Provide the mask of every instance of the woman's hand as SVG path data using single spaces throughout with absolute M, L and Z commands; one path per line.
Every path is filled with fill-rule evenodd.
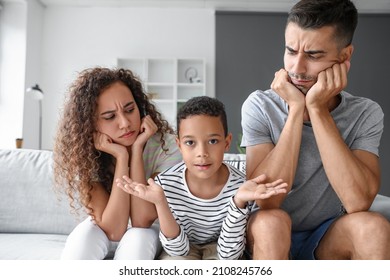
M 98 131 L 94 133 L 94 145 L 97 150 L 110 154 L 114 157 L 117 158 L 122 155 L 128 154 L 126 147 L 122 145 L 113 142 L 113 140 L 106 134 L 105 134 Z
M 132 146 L 133 150 L 135 148 L 139 148 L 143 149 L 143 148 L 146 143 L 157 131 L 157 126 L 149 115 L 147 115 L 142 119 L 140 127 L 139 134 L 136 139 Z

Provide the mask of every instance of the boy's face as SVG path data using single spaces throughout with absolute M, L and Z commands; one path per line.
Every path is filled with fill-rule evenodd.
M 214 176 L 218 176 L 218 172 L 222 164 L 224 153 L 229 150 L 231 139 L 231 134 L 225 137 L 225 132 L 220 117 L 215 117 L 203 115 L 194 115 L 196 116 L 191 116 L 186 119 L 181 120 L 179 130 L 179 136 L 176 140 L 184 161 L 187 167 L 187 176 L 193 176 L 200 179 L 210 179 Z

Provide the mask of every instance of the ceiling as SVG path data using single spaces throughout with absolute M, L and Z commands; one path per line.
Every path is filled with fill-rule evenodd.
M 38 0 L 47 6 L 54 5 L 62 5 L 85 6 L 115 6 L 138 7 L 145 7 L 170 8 L 174 7 L 181 8 L 207 8 L 212 9 L 235 10 L 274 10 L 278 11 L 287 10 L 298 1 L 284 0 Z
M 90 7 L 104 6 L 117 7 L 145 7 L 168 8 L 204 8 L 218 10 L 269 11 L 288 11 L 297 0 L 37 0 L 47 7 L 54 6 L 67 6 Z M 385 13 L 390 13 L 390 0 L 353 0 L 360 12 Z M 0 2 L 27 2 L 31 0 L 0 0 Z

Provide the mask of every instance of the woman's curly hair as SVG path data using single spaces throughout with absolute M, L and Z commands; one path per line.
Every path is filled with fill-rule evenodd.
M 93 135 L 96 130 L 96 117 L 97 100 L 102 91 L 116 82 L 121 82 L 130 89 L 141 114 L 141 119 L 146 114 L 150 116 L 158 127 L 162 149 L 165 149 L 164 133 L 174 133 L 170 126 L 149 100 L 143 89 L 142 83 L 129 69 L 113 69 L 97 67 L 83 70 L 69 88 L 65 101 L 62 116 L 59 122 L 53 150 L 54 160 L 54 176 L 57 188 L 65 188 L 65 192 L 69 196 L 71 208 L 76 211 L 76 204 L 86 207 L 89 213 L 93 215 L 92 209 L 88 206 L 91 200 L 92 183 L 99 181 L 110 193 L 113 179 L 112 169 L 113 159 L 111 155 L 97 150 L 94 145 Z

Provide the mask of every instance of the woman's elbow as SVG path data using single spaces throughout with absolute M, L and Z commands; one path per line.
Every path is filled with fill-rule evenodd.
M 132 227 L 144 228 L 148 228 L 152 225 L 155 220 L 155 218 L 138 216 L 133 218 L 132 217 L 131 224 L 132 222 Z

